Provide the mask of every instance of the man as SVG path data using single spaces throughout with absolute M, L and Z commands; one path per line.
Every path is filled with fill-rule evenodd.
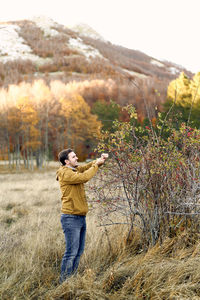
M 108 154 L 102 154 L 101 157 L 94 161 L 82 166 L 78 166 L 78 158 L 72 149 L 65 149 L 59 153 L 58 158 L 62 165 L 58 170 L 56 174 L 56 178 L 59 182 L 62 195 L 61 198 L 62 202 L 61 219 L 62 228 L 65 236 L 66 248 L 61 265 L 60 283 L 61 283 L 76 272 L 79 264 L 80 258 L 84 250 L 86 230 L 86 215 L 88 211 L 88 206 L 85 195 L 84 184 L 92 178 L 98 172 L 98 167 L 104 164 L 105 160 L 108 156 Z

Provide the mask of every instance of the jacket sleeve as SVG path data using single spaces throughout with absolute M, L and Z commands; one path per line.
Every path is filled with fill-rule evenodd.
M 68 169 L 67 171 L 63 173 L 62 180 L 64 182 L 68 184 L 76 184 L 85 183 L 91 179 L 97 172 L 98 168 L 98 166 L 94 164 L 92 164 L 92 165 L 89 169 L 82 173 L 78 173 L 73 171 L 73 170 Z
M 82 173 L 83 172 L 87 170 L 94 164 L 95 164 L 96 160 L 91 162 L 90 162 L 86 164 L 78 166 L 77 170 Z

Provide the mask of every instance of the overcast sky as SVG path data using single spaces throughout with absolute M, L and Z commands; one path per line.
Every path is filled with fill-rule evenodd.
M 167 60 L 183 66 L 194 73 L 200 72 L 200 55 L 199 28 L 200 11 L 199 8 L 200 0 L 55 0 L 7 0 L 1 5 L 0 16 L 0 21 L 10 21 L 22 19 L 27 19 L 36 16 L 43 15 L 51 18 L 57 22 L 66 25 L 74 25 L 78 23 L 85 23 L 89 25 L 93 28 L 107 40 L 115 44 L 124 46 L 128 48 L 141 51 L 155 58 L 160 59 Z

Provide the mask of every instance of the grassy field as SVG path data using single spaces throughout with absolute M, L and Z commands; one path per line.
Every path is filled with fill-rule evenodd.
M 4 300 L 33 299 L 49 300 L 68 299 L 100 300 L 106 299 L 117 300 L 140 299 L 194 299 L 200 299 L 200 241 L 198 232 L 191 235 L 183 231 L 179 236 L 166 240 L 162 246 L 158 245 L 150 249 L 145 253 L 141 251 L 139 233 L 135 232 L 133 239 L 128 245 L 125 241 L 126 228 L 122 226 L 110 227 L 105 231 L 103 227 L 98 227 L 98 221 L 94 211 L 90 211 L 87 217 L 88 231 L 87 229 L 86 249 L 80 263 L 79 274 L 61 285 L 58 283 L 61 259 L 64 252 L 64 236 L 61 229 L 60 220 L 60 193 L 58 183 L 55 179 L 56 165 L 47 171 L 14 173 L 10 174 L 3 169 L 0 176 L 0 299 Z

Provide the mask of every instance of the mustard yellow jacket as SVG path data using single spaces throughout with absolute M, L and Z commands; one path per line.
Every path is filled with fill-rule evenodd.
M 98 167 L 94 161 L 82 166 L 78 166 L 75 170 L 66 166 L 61 166 L 56 173 L 56 178 L 59 182 L 62 196 L 61 195 L 62 205 L 61 211 L 65 214 L 82 215 L 86 215 L 88 211 L 88 206 L 87 202 L 84 188 L 84 184 L 92 178 L 96 174 Z

